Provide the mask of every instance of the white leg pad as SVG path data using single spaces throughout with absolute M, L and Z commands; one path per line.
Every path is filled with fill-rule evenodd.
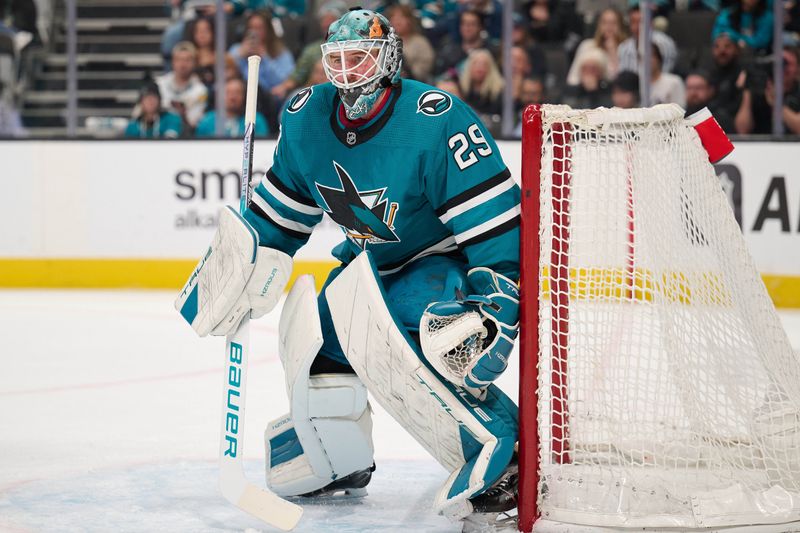
M 322 335 L 313 280 L 312 276 L 303 276 L 297 280 L 284 305 L 279 327 L 280 343 L 280 356 L 285 368 L 291 413 L 271 422 L 264 433 L 267 462 L 267 485 L 277 494 L 283 496 L 297 495 L 323 488 L 333 480 L 371 466 L 373 461 L 372 424 L 366 389 L 357 376 L 334 374 L 309 377 L 309 369 L 322 344 Z
M 485 411 L 466 390 L 445 383 L 423 364 L 404 331 L 400 327 L 385 302 L 386 297 L 369 253 L 364 251 L 328 286 L 326 293 L 339 342 L 349 362 L 375 399 L 441 464 L 452 473 L 435 497 L 434 508 L 452 519 L 460 519 L 471 511 L 468 498 L 478 493 L 503 470 L 511 456 L 515 434 L 501 440 L 485 426 L 494 423 L 490 414 Z

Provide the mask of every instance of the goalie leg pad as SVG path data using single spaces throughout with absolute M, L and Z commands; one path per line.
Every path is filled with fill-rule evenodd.
M 265 442 L 267 462 L 267 485 L 277 494 L 283 496 L 296 496 L 323 488 L 334 480 L 370 467 L 373 461 L 372 424 L 366 389 L 355 375 L 324 375 L 311 377 L 309 381 L 308 410 L 310 416 L 303 421 L 288 414 L 271 422 L 265 432 Z M 298 427 L 301 435 L 314 437 L 301 440 L 298 435 Z
M 323 343 L 322 333 L 313 276 L 301 276 L 294 285 L 284 304 L 279 327 L 280 346 L 279 353 L 285 369 L 291 413 L 272 422 L 265 432 L 265 443 L 267 454 L 267 483 L 274 492 L 282 496 L 299 495 L 325 487 L 333 480 L 370 467 L 373 461 L 372 425 L 366 389 L 357 376 L 350 374 L 328 374 L 309 376 L 309 370 Z
M 484 491 L 501 475 L 512 458 L 518 428 L 516 406 L 496 387 L 490 385 L 485 401 L 477 400 L 466 390 L 444 381 L 425 363 L 420 351 L 386 303 L 386 295 L 369 252 L 362 252 L 329 286 L 326 292 L 339 342 L 350 364 L 378 402 L 441 464 L 452 473 L 435 497 L 434 508 L 452 519 L 460 519 L 471 511 L 467 499 Z

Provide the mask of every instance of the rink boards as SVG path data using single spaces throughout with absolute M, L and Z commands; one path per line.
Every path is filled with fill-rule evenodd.
M 0 287 L 124 287 L 167 288 L 180 286 L 213 235 L 218 207 L 238 202 L 240 141 L 0 141 L 4 193 L 0 197 L 5 226 L 0 235 Z M 800 169 L 792 163 L 797 143 L 738 142 L 736 151 L 716 168 L 757 266 L 777 306 L 800 307 Z M 296 274 L 314 273 L 319 285 L 334 264 L 329 251 L 342 237 L 342 231 L 326 216 L 308 243 L 297 255 Z M 521 160 L 519 142 L 507 141 L 497 143 L 514 177 L 519 180 Z M 256 176 L 270 166 L 275 142 L 260 139 L 255 146 Z

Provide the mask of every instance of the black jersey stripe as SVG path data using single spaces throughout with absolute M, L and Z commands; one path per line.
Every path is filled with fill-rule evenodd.
M 467 240 L 460 243 L 459 246 L 462 249 L 467 246 L 480 243 L 507 232 L 520 225 L 521 217 L 520 215 L 516 215 L 515 217 L 492 228 L 481 234 L 475 236 Z
M 306 206 L 315 208 L 319 207 L 314 200 L 303 196 L 297 192 L 287 187 L 270 168 L 266 174 L 268 181 L 277 189 L 288 197 L 297 202 Z
M 249 207 L 254 213 L 271 224 L 283 233 L 292 238 L 299 239 L 305 241 L 309 238 L 310 234 L 297 231 L 287 228 L 278 223 L 274 220 L 259 206 L 254 201 Z
M 436 217 L 440 217 L 450 209 L 467 201 L 479 195 L 500 184 L 510 177 L 510 172 L 507 168 L 498 174 L 481 183 L 456 195 L 447 201 L 441 206 L 435 210 Z

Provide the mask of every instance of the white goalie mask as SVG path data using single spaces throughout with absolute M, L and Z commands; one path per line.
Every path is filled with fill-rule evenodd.
M 388 76 L 391 72 L 386 63 L 387 49 L 388 40 L 368 39 L 367 40 L 341 41 L 330 42 L 322 44 L 323 58 L 323 66 L 327 77 L 336 88 L 348 90 L 361 87 L 381 78 Z
M 401 42 L 383 15 L 367 10 L 352 10 L 331 25 L 326 42 L 322 44 L 322 63 L 327 78 L 337 89 L 346 109 L 348 117 L 352 119 L 361 117 L 368 112 L 386 89 L 399 81 L 402 50 Z

